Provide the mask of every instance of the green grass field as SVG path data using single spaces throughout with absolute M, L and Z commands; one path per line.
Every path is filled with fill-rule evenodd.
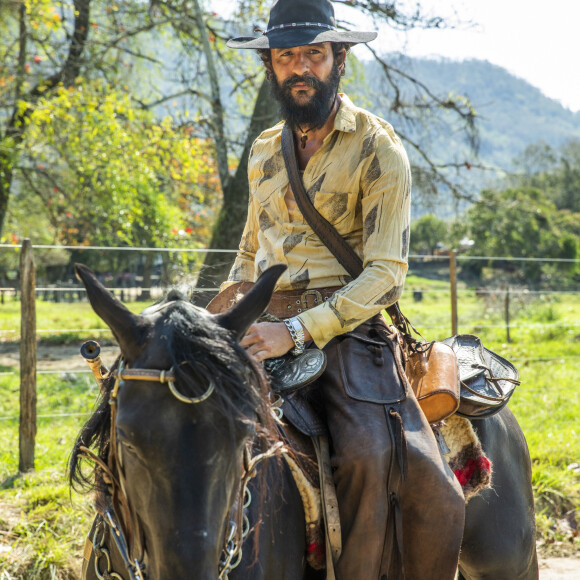
M 533 463 L 533 483 L 536 497 L 538 533 L 542 553 L 567 554 L 579 552 L 580 543 L 570 526 L 580 505 L 580 334 L 580 296 L 565 294 L 512 296 L 510 306 L 511 315 L 510 342 L 506 339 L 503 296 L 476 297 L 474 290 L 459 288 L 459 332 L 479 334 L 486 346 L 513 361 L 519 369 L 522 381 L 509 405 L 520 421 L 529 445 Z M 96 399 L 97 387 L 89 375 L 38 375 L 38 424 L 35 473 L 18 476 L 18 396 L 19 380 L 12 367 L 1 367 L 0 372 L 0 580 L 27 579 L 77 578 L 85 535 L 91 520 L 90 499 L 69 492 L 65 477 L 67 460 L 75 437 Z M 49 331 L 38 335 L 43 341 L 77 343 L 89 338 L 109 339 L 110 333 L 97 331 L 104 326 L 85 303 L 53 304 L 39 302 L 37 309 L 38 328 Z M 451 334 L 448 284 L 409 276 L 406 289 L 423 289 L 423 301 L 415 302 L 410 291 L 406 293 L 400 306 L 426 339 L 441 339 Z M 18 329 L 20 316 L 18 302 L 0 305 L 0 331 Z M 140 311 L 145 305 L 132 303 L 131 309 Z M 15 334 L 4 332 L 4 340 Z

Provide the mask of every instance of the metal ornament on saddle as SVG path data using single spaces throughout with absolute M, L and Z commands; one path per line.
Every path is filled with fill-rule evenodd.
M 264 361 L 264 367 L 270 379 L 271 385 L 274 391 L 281 395 L 286 395 L 312 383 L 321 376 L 326 367 L 326 354 L 322 351 L 309 345 L 304 351 L 297 354 L 289 353 L 283 356 L 270 359 Z M 317 305 L 329 297 L 334 289 L 322 293 L 316 290 L 282 292 L 276 293 L 271 301 L 267 311 L 260 317 L 259 322 L 278 322 Z M 250 282 L 243 282 L 231 286 L 216 296 L 206 307 L 209 312 L 216 313 L 225 311 L 241 299 L 254 284 Z

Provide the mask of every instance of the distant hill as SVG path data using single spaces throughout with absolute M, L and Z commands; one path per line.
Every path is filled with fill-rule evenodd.
M 558 102 L 543 95 L 540 90 L 502 68 L 486 61 L 476 60 L 457 61 L 448 59 L 412 58 L 393 52 L 383 57 L 402 70 L 421 81 L 434 93 L 445 98 L 450 93 L 468 97 L 479 115 L 480 145 L 479 153 L 482 161 L 496 167 L 509 170 L 515 157 L 521 154 L 527 145 L 543 141 L 556 147 L 572 138 L 580 139 L 580 113 L 573 113 Z M 393 94 L 379 65 L 374 61 L 361 61 L 350 67 L 346 90 L 360 106 L 367 108 L 391 122 L 396 129 L 419 142 L 432 157 L 439 161 L 462 161 L 471 156 L 462 132 L 436 120 L 431 113 L 426 116 L 424 125 L 410 126 L 390 110 Z M 160 64 L 144 63 L 134 74 L 133 82 L 143 88 L 143 100 L 151 102 L 163 94 L 177 94 L 189 85 L 175 73 L 177 62 L 184 58 L 178 43 L 166 37 L 163 42 L 154 42 L 156 58 Z M 224 77 L 222 98 L 230 113 L 227 118 L 228 134 L 236 136 L 244 130 L 247 122 L 237 100 L 230 92 L 234 82 Z M 155 108 L 160 117 L 167 114 L 174 115 L 185 109 L 198 110 L 201 116 L 208 114 L 207 105 L 192 96 L 178 97 Z M 409 84 L 406 89 L 410 97 L 415 96 Z M 443 113 L 441 119 L 454 117 Z
M 392 52 L 384 57 L 398 68 L 421 81 L 432 92 L 445 99 L 450 93 L 468 97 L 478 113 L 479 145 L 479 159 L 483 164 L 507 171 L 513 170 L 513 161 L 529 145 L 542 141 L 556 148 L 570 139 L 580 139 L 580 113 L 574 113 L 524 80 L 487 61 L 413 58 Z M 464 134 L 457 125 L 448 125 L 455 116 L 448 112 L 427 111 L 422 123 L 412 125 L 389 109 L 394 95 L 380 66 L 374 61 L 352 61 L 345 84 L 345 90 L 358 105 L 368 109 L 389 121 L 399 133 L 406 135 L 421 146 L 436 163 L 461 163 L 474 158 Z M 171 38 L 153 44 L 159 64 L 144 63 L 134 74 L 133 82 L 142 87 L 144 102 L 156 101 L 162 94 L 182 94 L 189 83 L 177 74 L 178 64 L 185 57 L 179 44 Z M 252 105 L 253 94 L 248 93 L 246 106 L 240 107 L 239 95 L 232 95 L 233 80 L 223 78 L 222 100 L 228 110 L 226 130 L 233 140 L 242 143 Z M 190 118 L 208 116 L 208 104 L 193 95 L 185 95 L 160 104 L 154 109 L 160 117 L 168 114 L 178 117 L 185 109 L 191 112 Z M 485 187 L 496 184 L 498 173 L 474 171 L 458 175 L 453 171 L 448 174 L 449 179 L 462 179 L 462 187 L 475 194 Z M 435 201 L 439 215 L 448 215 L 464 205 L 442 196 Z M 433 211 L 428 196 L 415 195 L 416 212 Z M 411 100 L 416 97 L 413 87 L 408 83 L 403 88 Z M 411 147 L 407 147 L 412 160 L 421 163 L 413 153 Z M 204 135 L 202 125 L 199 134 Z
M 480 145 L 479 152 L 481 159 L 489 164 L 510 170 L 514 158 L 522 153 L 527 145 L 541 141 L 556 147 L 571 139 L 580 139 L 580 113 L 574 113 L 557 101 L 545 96 L 540 90 L 504 69 L 486 61 L 476 60 L 453 61 L 448 59 L 412 58 L 394 54 L 388 56 L 397 66 L 429 87 L 432 92 L 445 96 L 451 92 L 468 97 L 479 115 Z M 439 149 L 462 156 L 466 147 L 460 135 L 454 131 L 440 132 L 441 128 L 437 125 L 428 137 L 433 141 L 427 147 L 435 157 Z M 397 118 L 389 119 L 389 110 L 381 111 L 381 98 L 385 87 L 380 80 L 382 76 L 376 63 L 369 62 L 365 64 L 367 84 L 370 90 L 368 97 L 373 103 L 374 111 L 391 121 L 396 128 Z M 419 136 L 415 129 L 414 137 L 427 136 L 424 130 Z

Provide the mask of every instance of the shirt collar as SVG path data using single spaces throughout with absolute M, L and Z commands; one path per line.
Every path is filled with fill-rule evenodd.
M 347 95 L 340 93 L 341 103 L 336 115 L 334 123 L 334 129 L 345 132 L 350 133 L 356 132 L 356 119 L 357 109 Z

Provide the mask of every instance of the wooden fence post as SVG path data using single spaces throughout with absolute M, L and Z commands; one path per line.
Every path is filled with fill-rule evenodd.
M 505 314 L 506 330 L 506 339 L 507 343 L 511 343 L 510 326 L 510 289 L 508 285 L 506 288 L 505 299 L 504 310 Z
M 456 263 L 456 255 L 455 251 L 449 251 L 450 284 L 451 294 L 451 324 L 452 336 L 458 335 L 458 319 L 457 296 L 457 286 Z
M 36 271 L 30 239 L 25 239 L 22 246 L 20 261 L 21 319 L 20 368 L 20 412 L 19 435 L 19 472 L 25 472 L 34 469 L 35 445 L 35 440 L 37 428 L 36 421 L 36 365 L 37 361 L 36 342 L 36 310 L 35 306 L 36 294 Z

